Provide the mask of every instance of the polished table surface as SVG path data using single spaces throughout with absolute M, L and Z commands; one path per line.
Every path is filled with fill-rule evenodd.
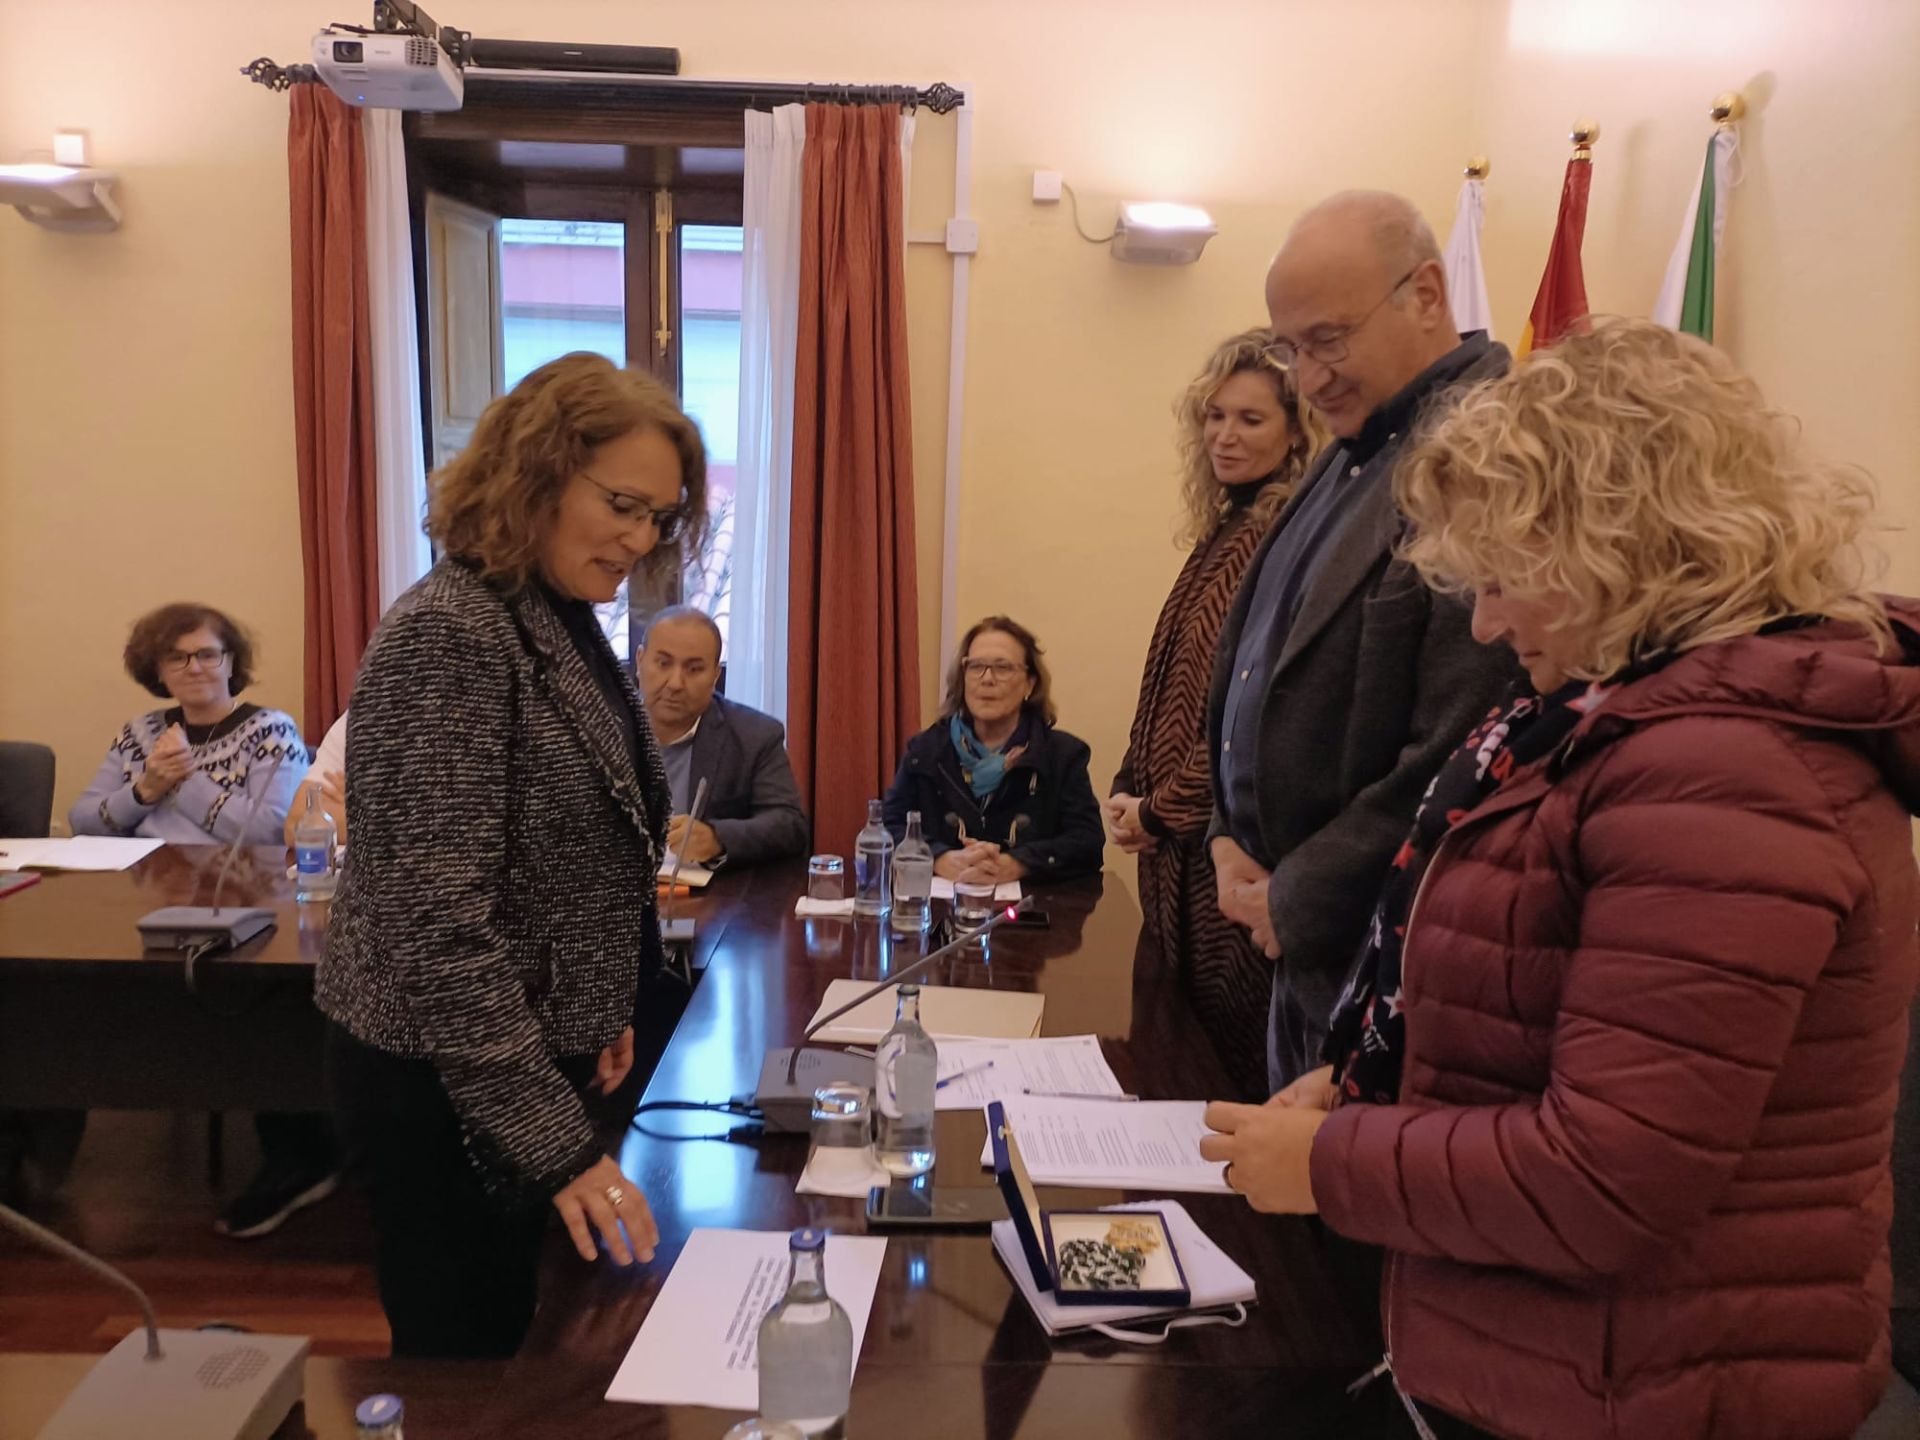
M 1244 1327 L 1182 1330 L 1160 1348 L 1129 1347 L 1102 1337 L 1048 1339 L 981 1234 L 892 1235 L 856 1374 L 849 1433 L 858 1436 L 1355 1436 L 1375 1433 L 1383 1407 L 1378 1393 L 1354 1406 L 1342 1390 L 1377 1357 L 1376 1304 L 1362 1258 L 1329 1241 L 1315 1222 L 1257 1216 L 1234 1196 L 1179 1196 L 1206 1231 L 1258 1281 L 1260 1298 Z M 779 1231 L 805 1223 L 856 1233 L 864 1228 L 860 1202 L 794 1194 L 807 1151 L 803 1137 L 663 1140 L 628 1131 L 619 1159 L 648 1195 L 663 1234 L 655 1263 L 630 1270 L 581 1262 L 556 1229 L 543 1262 L 541 1310 L 521 1355 L 504 1367 L 443 1370 L 425 1362 L 335 1362 L 318 1372 L 371 1390 L 419 1385 L 434 1401 L 409 1414 L 409 1437 L 719 1437 L 738 1414 L 613 1404 L 601 1398 L 690 1230 L 711 1225 Z M 725 875 L 681 907 L 695 918 L 701 979 L 645 1094 L 648 1099 L 720 1100 L 752 1090 L 765 1048 L 794 1041 L 834 977 L 881 978 L 924 952 L 915 943 L 896 946 L 880 922 L 794 918 L 805 869 L 800 862 Z M 1004 930 L 941 965 L 927 981 L 1044 993 L 1043 1034 L 1097 1034 L 1122 1085 L 1146 1098 L 1206 1098 L 1229 1090 L 1169 966 L 1141 944 L 1139 908 L 1111 877 L 1037 889 L 1037 905 L 1052 917 L 1047 930 Z M 206 886 L 207 856 L 166 850 L 122 876 L 62 875 L 0 902 L 0 977 L 54 973 L 152 977 L 180 970 L 178 959 L 145 959 L 122 935 L 142 911 Z M 263 851 L 235 888 L 237 902 L 276 904 L 280 928 L 223 963 L 239 1004 L 245 986 L 298 975 L 311 991 L 310 963 L 323 939 L 326 907 L 295 907 L 281 871 Z M 939 1115 L 937 1184 L 991 1184 L 978 1164 L 985 1122 L 977 1111 Z M 651 1112 L 648 1128 L 692 1135 L 730 1130 L 728 1117 Z M 1121 1193 L 1051 1190 L 1049 1204 L 1107 1203 Z
M 1369 1432 L 1343 1388 L 1377 1358 L 1376 1298 L 1358 1258 L 1329 1247 L 1315 1222 L 1257 1216 L 1235 1196 L 1179 1196 L 1207 1232 L 1258 1280 L 1261 1298 L 1245 1327 L 1181 1330 L 1162 1348 L 1131 1347 L 1103 1338 L 1048 1340 L 982 1235 L 893 1233 L 854 1381 L 852 1435 L 998 1436 L 1355 1435 Z M 630 1133 L 619 1158 L 648 1194 L 663 1236 L 655 1264 L 631 1271 L 581 1263 L 556 1236 L 548 1249 L 540 1318 L 488 1407 L 479 1434 L 504 1437 L 718 1437 L 737 1415 L 609 1404 L 601 1398 L 688 1232 L 703 1225 L 775 1230 L 810 1223 L 848 1232 L 863 1230 L 861 1202 L 793 1193 L 807 1153 L 803 1137 L 768 1137 L 754 1144 L 708 1140 L 668 1141 Z M 725 877 L 695 903 L 707 969 L 646 1092 L 648 1099 L 718 1100 L 753 1089 L 765 1048 L 795 1040 L 834 977 L 880 978 L 924 952 L 891 944 L 883 923 L 794 919 L 803 871 L 795 865 Z M 1201 1098 L 1228 1093 L 1227 1080 L 1168 967 L 1140 947 L 1140 911 L 1112 878 L 1037 889 L 1050 929 L 997 931 L 985 945 L 945 963 L 927 981 L 1043 992 L 1043 1034 L 1097 1034 L 1122 1085 L 1146 1098 Z M 990 1185 L 977 1161 L 986 1132 L 978 1111 L 939 1115 L 936 1184 Z M 730 1128 L 725 1117 L 651 1113 L 648 1128 L 710 1133 Z M 1110 1203 L 1120 1193 L 1047 1190 L 1048 1203 Z
M 313 969 L 325 943 L 326 905 L 299 905 L 286 874 L 285 850 L 265 847 L 240 852 L 221 896 L 222 904 L 274 909 L 277 925 L 235 951 L 197 961 L 190 978 L 181 953 L 145 951 L 136 922 L 154 908 L 211 903 L 224 847 L 168 845 L 123 872 L 48 873 L 39 884 L 0 897 L 0 1105 L 146 1109 L 321 1109 L 326 1105 L 321 1072 L 321 1020 L 312 1003 Z M 84 1043 L 76 1043 L 76 1017 L 82 1017 Z

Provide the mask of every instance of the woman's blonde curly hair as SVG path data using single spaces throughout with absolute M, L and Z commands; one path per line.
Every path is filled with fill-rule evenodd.
M 1567 605 L 1559 629 L 1582 640 L 1583 653 L 1567 667 L 1573 677 L 1604 680 L 1643 656 L 1685 650 L 1757 631 L 1771 621 L 1802 614 L 1856 623 L 1886 641 L 1891 629 L 1868 583 L 1875 562 L 1863 542 L 1875 498 L 1870 480 L 1856 469 L 1815 463 L 1800 452 L 1797 422 L 1769 406 L 1757 387 L 1714 347 L 1649 321 L 1608 319 L 1520 362 L 1504 377 L 1473 388 L 1415 447 L 1396 473 L 1396 499 L 1411 528 L 1401 551 L 1436 588 L 1458 592 L 1494 586 L 1512 597 L 1556 597 Z
M 706 455 L 700 433 L 668 388 L 642 371 L 621 368 L 599 354 L 576 351 L 540 366 L 485 409 L 466 448 L 430 477 L 427 532 L 446 552 L 474 563 L 484 578 L 513 590 L 525 585 L 534 572 L 539 546 L 567 484 L 585 469 L 598 446 L 643 428 L 657 430 L 672 442 L 680 458 L 685 527 L 675 545 L 658 545 L 642 565 L 652 571 L 675 569 L 701 552 L 707 525 Z
M 1206 539 L 1229 511 L 1227 488 L 1215 478 L 1204 435 L 1206 411 L 1215 394 L 1233 374 L 1255 373 L 1269 381 L 1288 420 L 1292 444 L 1274 483 L 1255 502 L 1255 522 L 1264 530 L 1292 495 L 1311 457 L 1328 441 L 1322 422 L 1300 398 L 1291 373 L 1271 355 L 1272 332 L 1258 328 L 1239 333 L 1218 346 L 1176 403 L 1182 480 L 1183 515 L 1179 533 L 1180 544 L 1190 548 Z

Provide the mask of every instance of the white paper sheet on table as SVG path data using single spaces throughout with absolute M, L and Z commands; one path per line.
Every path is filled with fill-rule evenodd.
M 691 1233 L 606 1393 L 607 1400 L 649 1404 L 706 1406 L 751 1412 L 758 1408 L 757 1333 L 761 1319 L 783 1293 L 787 1282 L 789 1233 L 700 1228 Z M 828 1291 L 846 1310 L 853 1326 L 855 1371 L 886 1250 L 886 1237 L 829 1235 L 826 1243 L 825 1268 Z
M 1224 1179 L 1225 1164 L 1199 1158 L 1199 1140 L 1207 1134 L 1204 1101 L 1122 1102 L 1054 1099 L 1037 1096 L 1006 1097 L 1004 1106 L 1027 1169 L 1035 1184 L 1114 1187 L 1137 1190 L 1231 1193 Z M 980 1160 L 983 1166 L 992 1165 L 991 1136 Z
M 796 1193 L 865 1200 L 873 1187 L 890 1185 L 893 1178 L 873 1157 L 871 1147 L 815 1147 L 795 1187 Z
M 1130 1202 L 1106 1208 L 1117 1211 L 1159 1210 L 1164 1213 L 1192 1296 L 1188 1307 L 1061 1305 L 1051 1293 L 1038 1291 L 1012 1220 L 996 1221 L 991 1230 L 994 1246 L 1042 1326 L 1051 1336 L 1097 1324 L 1125 1324 L 1159 1316 L 1254 1302 L 1258 1296 L 1253 1278 L 1219 1248 L 1176 1200 Z
M 1018 880 L 999 883 L 994 890 L 994 899 L 998 902 L 1009 903 L 1018 901 L 1023 894 L 1021 884 Z M 954 897 L 953 882 L 950 878 L 935 876 L 932 881 L 931 898 L 952 901 Z
M 922 985 L 920 989 L 922 1025 L 937 1043 L 972 1038 L 1026 1039 L 1038 1035 L 1045 1001 L 1039 993 L 959 987 Z M 893 1025 L 897 1011 L 897 987 L 891 986 L 820 1031 L 814 1038 L 827 1043 L 876 1045 Z M 808 1021 L 808 1030 L 822 1018 L 871 987 L 871 982 L 841 978 L 830 982 L 823 1000 Z
M 936 1109 L 982 1109 L 991 1101 L 1030 1093 L 1122 1096 L 1122 1087 L 1106 1061 L 1095 1035 L 1007 1040 L 951 1040 L 938 1044 L 938 1074 L 942 1084 L 936 1091 Z
M 0 870 L 38 869 L 100 872 L 126 870 L 164 844 L 164 840 L 141 837 L 76 836 L 56 838 L 0 838 Z
M 676 877 L 675 872 L 676 857 L 670 849 L 663 853 L 657 878 L 659 884 L 664 885 L 671 882 L 697 890 L 706 887 L 714 877 L 714 872 L 696 863 L 688 862 L 681 866 Z

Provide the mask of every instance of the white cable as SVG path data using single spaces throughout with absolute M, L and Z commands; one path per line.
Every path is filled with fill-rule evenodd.
M 1082 239 L 1094 244 L 1107 244 L 1117 235 L 1117 226 L 1104 237 L 1089 235 L 1083 227 L 1079 216 L 1077 198 L 1072 186 L 1063 181 L 1062 188 L 1069 197 L 1073 226 Z
M 1088 1328 L 1114 1340 L 1133 1345 L 1154 1346 L 1164 1344 L 1174 1329 L 1222 1325 L 1232 1328 L 1239 1328 L 1247 1322 L 1249 1316 L 1245 1303 L 1236 1303 L 1232 1315 L 1225 1314 L 1199 1315 L 1170 1318 L 1159 1333 L 1124 1330 L 1108 1324 L 1096 1324 Z

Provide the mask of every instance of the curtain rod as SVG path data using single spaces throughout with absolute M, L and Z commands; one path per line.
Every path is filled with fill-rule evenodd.
M 751 109 L 791 103 L 823 103 L 897 105 L 906 109 L 924 108 L 943 116 L 964 104 L 963 91 L 942 81 L 929 86 L 700 80 L 666 76 L 587 72 L 499 70 L 474 67 L 466 70 L 467 93 L 475 98 L 509 99 L 512 91 L 537 88 L 563 89 L 573 96 L 599 89 L 627 98 Z M 284 91 L 294 84 L 320 83 L 312 64 L 281 66 L 262 56 L 242 68 L 242 74 L 274 91 Z

